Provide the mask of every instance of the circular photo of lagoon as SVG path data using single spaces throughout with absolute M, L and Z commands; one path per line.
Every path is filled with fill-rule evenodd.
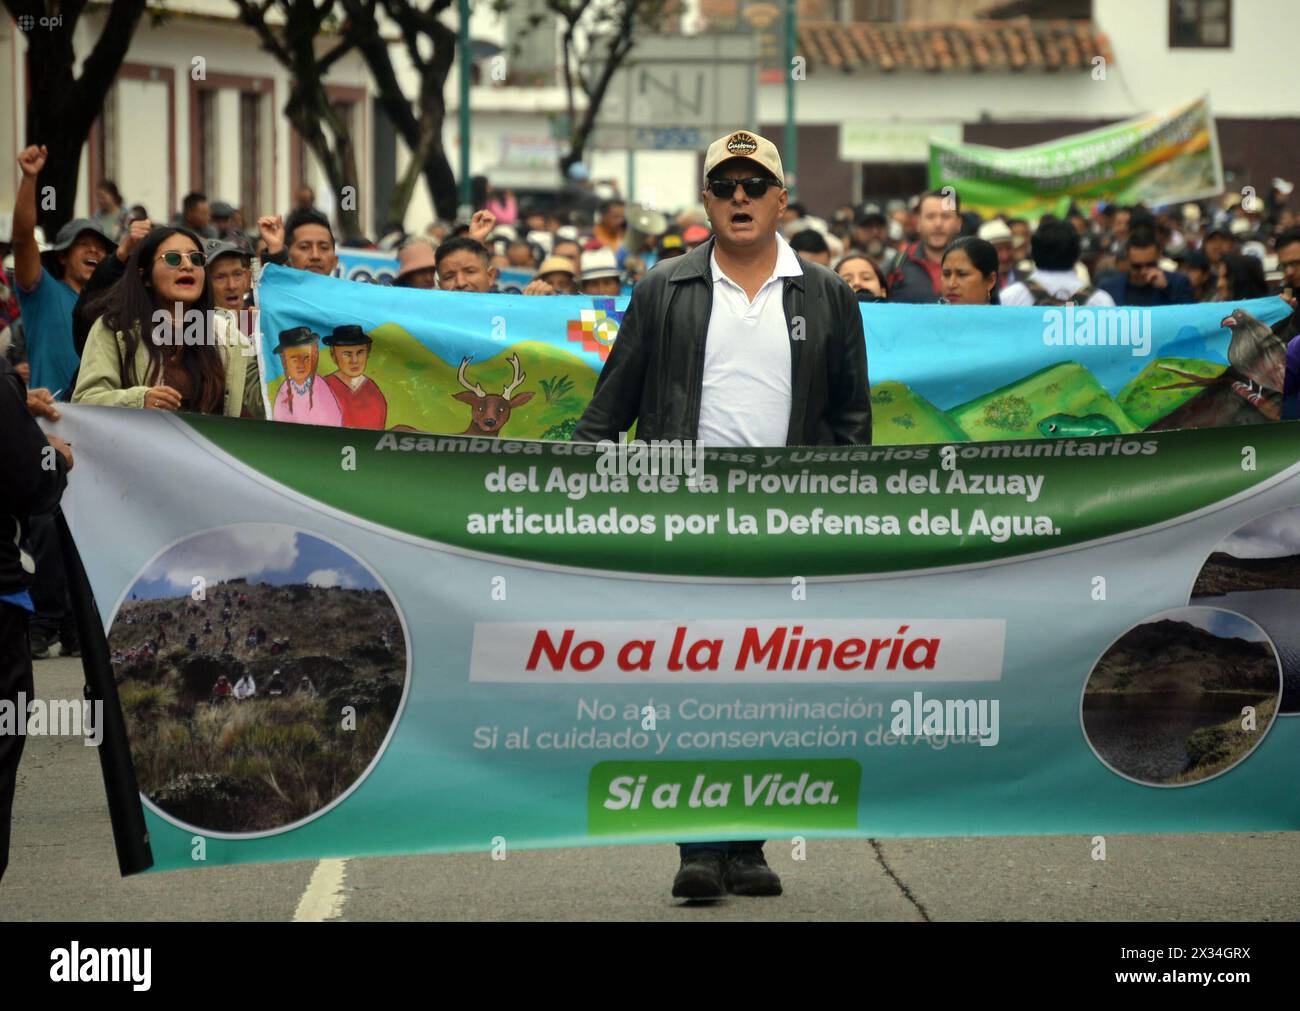
M 1192 590 L 1191 604 L 1228 608 L 1250 618 L 1264 629 L 1277 648 L 1283 671 L 1283 688 L 1279 712 L 1284 715 L 1300 714 L 1300 506 L 1275 512 L 1251 521 L 1220 542 L 1200 570 Z
M 1276 716 L 1281 687 L 1281 671 L 1277 653 L 1265 632 L 1250 619 L 1230 611 L 1206 607 L 1186 607 L 1166 611 L 1144 620 L 1120 636 L 1097 661 L 1084 688 L 1080 716 L 1085 737 L 1096 756 L 1113 771 L 1146 786 L 1183 786 L 1198 783 L 1225 772 L 1247 757 L 1264 737 Z
M 398 718 L 408 683 L 408 647 L 403 620 L 391 595 L 367 565 L 335 544 L 304 531 L 277 524 L 240 524 L 199 533 L 169 547 L 149 563 L 119 603 L 107 637 L 139 787 L 150 806 L 170 820 L 202 834 L 244 836 L 274 833 L 295 826 L 328 810 L 361 782 L 382 753 Z

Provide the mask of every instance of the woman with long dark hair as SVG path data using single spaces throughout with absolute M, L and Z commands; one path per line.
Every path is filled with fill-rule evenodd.
M 941 260 L 942 300 L 951 305 L 999 305 L 998 285 L 999 275 L 999 260 L 996 248 L 989 242 L 974 236 L 964 236 L 953 241 L 946 249 Z
M 1225 253 L 1215 268 L 1216 280 L 1216 301 L 1234 301 L 1266 297 L 1269 293 L 1268 285 L 1262 263 L 1257 257 L 1244 254 Z
M 190 230 L 179 227 L 159 227 L 150 232 L 132 252 L 120 281 L 111 289 L 103 315 L 94 324 L 86 341 L 73 401 L 142 408 L 257 417 L 265 417 L 257 360 L 251 344 L 238 330 L 234 316 L 224 309 L 214 309 L 202 241 Z

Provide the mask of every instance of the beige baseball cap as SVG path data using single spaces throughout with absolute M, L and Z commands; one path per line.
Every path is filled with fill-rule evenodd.
M 784 186 L 784 173 L 779 153 L 773 143 L 753 132 L 740 130 L 733 132 L 714 141 L 708 148 L 704 162 L 704 178 L 706 183 L 710 174 L 719 164 L 734 158 L 742 158 L 753 162 L 772 175 Z

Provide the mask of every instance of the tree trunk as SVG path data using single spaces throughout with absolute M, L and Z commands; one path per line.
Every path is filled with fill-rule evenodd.
M 100 114 L 106 94 L 120 68 L 147 0 L 112 0 L 100 38 L 82 64 L 80 78 L 75 75 L 75 54 L 71 42 L 82 10 L 65 4 L 59 28 L 27 31 L 30 83 L 24 145 L 46 145 L 49 158 L 38 179 L 37 200 L 38 221 L 50 240 L 73 217 L 82 150 L 93 125 Z M 46 17 L 45 4 L 28 0 L 4 0 L 4 5 L 13 16 Z M 53 187 L 53 201 L 44 198 L 48 187 Z
M 441 141 L 441 118 L 438 124 L 438 137 L 425 157 L 423 172 L 438 217 L 447 221 L 455 221 L 459 208 L 459 196 L 456 177 L 447 157 L 445 149 Z

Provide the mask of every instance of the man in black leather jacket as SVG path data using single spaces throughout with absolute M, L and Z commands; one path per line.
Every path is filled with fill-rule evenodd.
M 757 267 L 757 284 L 769 277 L 779 238 L 775 227 L 787 199 L 785 187 L 763 163 L 731 155 L 712 168 L 711 175 L 750 178 L 760 171 L 775 184 L 760 198 L 750 197 L 739 184 L 725 200 L 705 189 L 704 198 L 715 236 L 684 256 L 661 262 L 637 283 L 611 353 L 600 374 L 594 395 L 573 433 L 575 441 L 615 440 L 636 421 L 639 440 L 700 438 L 700 418 L 707 348 L 719 281 L 713 277 L 714 263 L 732 280 L 741 283 L 750 263 Z M 781 300 L 789 341 L 789 414 L 782 445 L 870 444 L 871 420 L 865 340 L 859 307 L 848 285 L 826 268 L 800 260 L 800 273 L 781 278 Z M 757 135 L 740 132 L 722 140 L 745 137 L 732 146 L 746 151 Z
M 636 422 L 639 440 L 691 440 L 710 447 L 747 446 L 870 444 L 871 418 L 865 340 L 858 302 L 847 284 L 826 268 L 800 259 L 776 230 L 788 200 L 779 155 L 770 141 L 743 130 L 715 140 L 706 153 L 704 202 L 715 236 L 689 253 L 657 265 L 637 286 L 593 396 L 572 437 L 578 441 L 616 440 Z M 768 896 L 782 893 L 780 877 L 765 863 L 761 841 L 683 843 L 672 895 L 688 899 L 715 899 L 727 894 Z

